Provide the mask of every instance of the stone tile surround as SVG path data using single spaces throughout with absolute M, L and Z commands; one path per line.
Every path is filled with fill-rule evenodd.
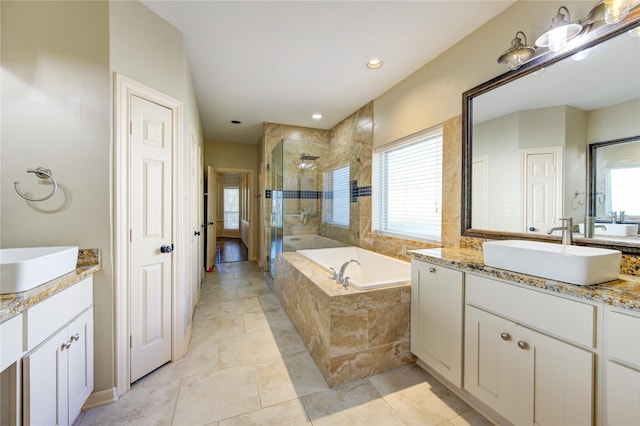
M 415 358 L 410 352 L 410 284 L 380 289 L 361 291 L 351 288 L 345 289 L 329 278 L 327 272 L 297 253 L 284 253 L 276 260 L 276 276 L 272 285 L 273 290 L 328 384 L 332 387 L 364 378 L 395 368 L 415 362 Z

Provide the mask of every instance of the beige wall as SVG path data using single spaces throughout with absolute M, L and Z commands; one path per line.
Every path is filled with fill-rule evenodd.
M 482 83 L 507 71 L 507 69 L 496 63 L 498 56 L 506 50 L 518 29 L 525 32 L 530 44 L 550 25 L 551 19 L 561 5 L 567 5 L 573 18 L 585 17 L 593 5 L 594 1 L 517 1 L 512 6 L 395 86 L 374 100 L 374 117 L 375 121 L 374 146 L 378 146 L 444 122 L 462 113 L 462 93 Z
M 137 2 L 88 1 L 84 2 L 21 2 L 1 1 L 2 85 L 1 181 L 0 212 L 1 220 L 0 245 L 4 247 L 58 245 L 77 245 L 84 248 L 99 248 L 102 252 L 102 270 L 96 274 L 94 282 L 95 366 L 95 391 L 110 389 L 114 386 L 114 281 L 112 264 L 111 191 L 110 159 L 112 151 L 111 95 L 112 71 L 118 72 L 184 102 L 185 119 L 184 132 L 192 132 L 200 145 L 202 140 L 198 111 L 184 50 L 182 34 Z M 24 190 L 38 195 L 46 193 L 51 187 L 39 184 L 36 178 L 25 170 L 39 166 L 50 167 L 60 186 L 58 193 L 49 201 L 28 204 L 13 191 L 13 180 L 19 180 Z M 185 143 L 183 172 L 188 173 L 189 145 Z
M 62 245 L 77 245 L 84 248 L 100 248 L 102 252 L 102 270 L 96 274 L 94 282 L 95 348 L 95 389 L 109 389 L 113 383 L 113 271 L 111 263 L 110 204 L 110 99 L 108 2 L 13 2 L 1 1 L 2 11 L 2 89 L 1 186 L 0 212 L 2 217 L 0 239 L 2 247 Z M 51 186 L 39 184 L 34 174 L 26 174 L 26 169 L 43 166 L 51 169 L 60 186 L 55 196 L 45 202 L 29 203 L 19 197 L 13 189 L 13 180 L 19 181 L 23 190 L 39 196 L 48 192 Z
M 175 172 L 182 173 L 182 213 L 185 225 L 182 241 L 175 242 L 176 247 L 183 250 L 183 267 L 180 273 L 182 277 L 181 283 L 188 283 L 190 279 L 190 254 L 191 240 L 194 230 L 189 222 L 190 215 L 190 139 L 192 134 L 199 146 L 203 147 L 203 139 L 196 99 L 185 52 L 183 34 L 138 1 L 109 1 L 110 66 L 112 72 L 118 73 L 174 98 L 182 103 L 184 114 L 182 128 L 182 168 Z M 191 323 L 190 301 L 191 299 L 189 285 L 183 285 L 183 335 Z M 203 214 L 199 213 L 199 223 L 204 224 Z

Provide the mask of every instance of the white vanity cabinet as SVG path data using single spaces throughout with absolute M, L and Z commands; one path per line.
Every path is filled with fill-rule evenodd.
M 640 418 L 640 315 L 636 312 L 608 307 L 605 312 L 605 355 L 606 359 L 605 376 L 605 425 L 626 425 L 637 424 Z
M 466 274 L 465 361 L 464 388 L 511 423 L 547 425 L 572 424 L 592 424 L 594 419 L 594 390 L 595 356 L 591 349 L 595 347 L 595 306 L 503 283 L 483 277 Z
M 464 273 L 460 271 L 414 259 L 412 263 L 411 308 L 411 350 L 419 359 L 458 387 L 462 387 L 462 342 L 464 295 Z
M 23 421 L 25 425 L 64 425 L 71 424 L 79 414 L 82 406 L 93 390 L 93 337 L 92 278 L 90 277 L 27 310 L 27 330 L 28 352 L 23 358 Z

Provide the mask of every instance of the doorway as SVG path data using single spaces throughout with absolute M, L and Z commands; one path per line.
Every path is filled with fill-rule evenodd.
M 563 150 L 561 146 L 555 147 L 521 149 L 521 168 L 523 187 L 522 232 L 546 234 L 547 230 L 554 226 L 556 222 L 562 215 L 563 200 L 562 180 Z
M 178 247 L 183 238 L 183 215 L 181 203 L 173 201 L 182 199 L 181 154 L 183 109 L 181 102 L 114 72 L 115 101 L 114 158 L 113 165 L 114 187 L 113 192 L 115 317 L 116 387 L 117 394 L 121 395 L 128 391 L 132 382 L 161 365 L 182 356 L 186 344 L 185 335 L 178 330 L 184 330 L 184 307 L 179 275 L 182 269 L 184 248 Z
M 244 169 L 213 167 L 207 167 L 207 174 L 206 215 L 207 219 L 206 264 L 207 271 L 212 271 L 215 264 L 251 260 L 255 260 L 254 249 L 255 206 L 254 197 L 254 171 L 250 169 Z

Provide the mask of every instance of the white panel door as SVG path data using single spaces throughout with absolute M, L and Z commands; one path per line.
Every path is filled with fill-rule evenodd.
M 481 156 L 473 160 L 472 167 L 472 228 L 479 229 L 489 229 L 488 216 L 488 207 L 489 203 L 488 198 L 488 156 Z
M 210 272 L 213 268 L 215 263 L 216 249 L 216 197 L 217 197 L 215 173 L 213 167 L 209 166 L 207 168 L 207 218 L 206 217 L 207 224 L 206 228 L 207 232 L 206 259 L 206 269 Z
M 130 157 L 130 336 L 130 380 L 133 382 L 171 360 L 171 322 L 172 256 L 168 248 L 161 252 L 161 246 L 171 247 L 172 229 L 172 111 L 167 108 L 132 95 L 130 99 L 131 114 Z
M 523 161 L 525 182 L 524 186 L 525 194 L 524 198 L 525 204 L 523 211 L 525 215 L 524 220 L 524 232 L 535 233 L 546 233 L 548 229 L 554 226 L 556 221 L 562 214 L 561 192 L 562 177 L 558 167 L 561 155 L 553 148 L 549 148 L 546 152 L 535 150 L 523 153 Z

